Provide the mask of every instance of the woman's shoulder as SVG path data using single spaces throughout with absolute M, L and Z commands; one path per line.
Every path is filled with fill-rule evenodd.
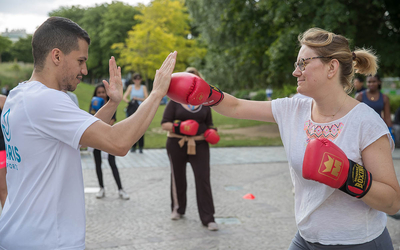
M 126 89 L 126 91 L 128 91 L 132 89 L 132 84 L 129 84 Z
M 388 95 L 381 93 L 382 96 L 384 101 L 386 102 L 390 101 L 390 99 Z
M 361 102 L 358 104 L 352 109 L 351 114 L 353 118 L 360 122 L 363 121 L 369 121 L 372 119 L 382 120 L 378 113 L 368 105 L 362 102 Z

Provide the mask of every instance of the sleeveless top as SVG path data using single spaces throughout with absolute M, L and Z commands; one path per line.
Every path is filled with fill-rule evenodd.
M 380 115 L 384 109 L 384 100 L 382 92 L 381 94 L 380 92 L 378 100 L 374 101 L 370 100 L 367 96 L 366 90 L 365 90 L 363 91 L 362 92 L 362 102 L 363 102 L 373 109 Z
M 136 90 L 134 85 L 133 83 L 132 88 L 130 95 L 130 99 L 134 98 L 132 97 L 144 98 L 144 96 L 143 85 L 141 85 L 139 90 Z M 136 101 L 140 104 L 139 105 L 143 102 L 141 101 Z

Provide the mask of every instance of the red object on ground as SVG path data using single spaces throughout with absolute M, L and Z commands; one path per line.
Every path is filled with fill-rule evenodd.
M 249 193 L 243 196 L 244 199 L 250 199 L 251 200 L 255 199 L 255 196 L 253 194 Z

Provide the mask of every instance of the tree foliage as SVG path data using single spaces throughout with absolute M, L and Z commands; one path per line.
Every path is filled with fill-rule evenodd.
M 215 84 L 223 86 L 225 90 L 265 87 L 270 84 L 276 87 L 280 87 L 284 84 L 295 84 L 295 80 L 291 75 L 298 50 L 297 36 L 311 27 L 319 27 L 345 36 L 350 39 L 351 49 L 358 47 L 372 47 L 380 57 L 381 72 L 385 74 L 398 75 L 400 71 L 400 64 L 395 52 L 400 50 L 399 41 L 400 6 L 396 0 L 373 0 L 367 1 L 345 0 L 311 0 L 307 1 L 297 0 L 187 0 L 187 5 L 197 30 L 208 47 L 208 53 L 200 66 L 209 81 Z
M 1 57 L 2 53 L 8 50 L 11 46 L 12 45 L 12 41 L 8 38 L 6 37 L 0 36 L 0 64 L 1 62 Z
M 141 4 L 140 13 L 142 14 L 134 16 L 141 22 L 136 25 L 128 33 L 128 37 L 124 43 L 117 43 L 112 46 L 119 52 L 119 61 L 128 70 L 141 73 L 145 80 L 153 79 L 156 71 L 162 64 L 169 53 L 174 51 L 178 51 L 178 56 L 175 69 L 177 71 L 183 71 L 190 62 L 197 58 L 202 58 L 205 53 L 205 49 L 200 48 L 194 39 L 187 39 L 190 32 L 189 17 L 186 9 L 182 1 L 176 0 L 153 0 L 148 7 Z
M 32 40 L 32 35 L 29 35 L 25 38 L 20 38 L 17 42 L 13 43 L 9 51 L 13 59 L 17 61 L 21 61 L 27 63 L 33 63 L 32 46 L 31 44 Z
M 84 29 L 87 31 L 91 39 L 91 44 L 89 47 L 89 57 L 87 63 L 89 73 L 88 74 L 92 81 L 93 82 L 98 82 L 97 78 L 108 76 L 108 62 L 111 56 L 115 53 L 111 48 L 112 44 L 118 42 L 123 42 L 127 36 L 127 32 L 135 25 L 139 22 L 133 18 L 139 13 L 137 8 L 121 2 L 114 1 L 110 4 L 102 4 L 87 8 L 81 8 L 80 6 L 62 7 L 50 13 L 49 16 L 59 16 L 68 18 L 79 24 Z

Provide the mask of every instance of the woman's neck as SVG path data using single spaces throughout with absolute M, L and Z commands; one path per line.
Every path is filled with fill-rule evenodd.
M 343 91 L 341 91 L 340 94 L 328 94 L 322 98 L 314 99 L 312 107 L 312 119 L 317 122 L 322 122 L 324 123 L 336 120 L 346 114 L 348 109 L 347 110 L 346 105 L 350 103 L 348 100 L 349 96 Z

